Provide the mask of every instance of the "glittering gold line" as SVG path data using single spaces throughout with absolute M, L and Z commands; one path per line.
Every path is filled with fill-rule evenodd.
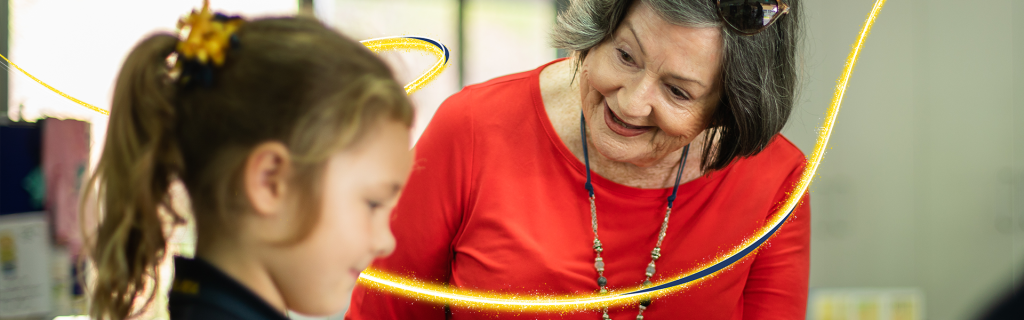
M 837 81 L 836 87 L 830 107 L 827 112 L 824 123 L 818 137 L 812 157 L 808 161 L 808 167 L 803 173 L 798 187 L 801 195 L 809 186 L 824 154 L 827 145 L 850 78 L 864 44 L 873 25 L 886 0 L 877 0 L 873 7 L 864 24 L 856 41 L 852 47 L 851 51 L 846 61 L 843 73 Z M 799 201 L 797 197 L 791 197 L 790 202 L 794 202 Z
M 42 85 L 48 89 L 76 103 L 92 110 L 100 113 L 104 115 L 109 115 L 109 111 L 104 109 L 99 108 L 66 94 L 42 81 L 21 68 L 9 60 L 4 56 L 0 54 L 0 58 L 1 58 L 9 64 L 14 67 L 33 80 Z
M 425 283 L 421 281 L 392 274 L 378 270 L 369 269 L 360 275 L 359 283 L 372 289 L 411 298 L 420 301 L 425 301 L 482 310 L 515 311 L 553 311 L 588 310 L 604 306 L 637 303 L 644 298 L 656 296 L 656 293 L 630 294 L 626 295 L 613 293 L 609 294 L 585 294 L 573 296 L 567 296 L 546 295 L 548 296 L 476 292 L 434 284 Z M 700 279 L 675 288 L 680 289 L 694 285 L 706 279 Z
M 435 79 L 447 66 L 446 48 L 441 45 L 439 46 L 423 40 L 406 37 L 387 37 L 360 41 L 372 51 L 376 53 L 393 50 L 400 50 L 411 51 L 413 50 L 424 51 L 434 54 L 439 60 L 425 73 L 404 87 L 408 95 L 422 88 Z M 109 115 L 109 111 L 97 107 L 73 97 L 51 86 L 24 70 L 4 56 L 0 53 L 0 58 L 39 84 L 73 102 L 104 115 Z
M 420 89 L 435 79 L 448 65 L 446 50 L 443 46 L 436 45 L 424 40 L 409 37 L 397 36 L 359 41 L 372 51 L 378 53 L 395 50 L 413 51 L 411 50 L 425 51 L 433 54 L 439 60 L 428 71 L 404 87 L 407 93 L 410 94 Z
M 414 284 L 404 283 L 400 280 L 392 280 L 370 274 L 365 274 L 361 276 L 367 280 L 388 286 L 395 289 L 405 291 L 411 294 L 420 295 L 435 295 L 441 298 L 458 302 L 464 305 L 484 304 L 486 305 L 497 304 L 504 305 L 515 308 L 516 307 L 524 308 L 529 307 L 561 307 L 567 304 L 572 306 L 581 307 L 590 307 L 603 305 L 611 301 L 621 299 L 621 297 L 608 295 L 597 297 L 591 297 L 579 299 L 553 300 L 549 299 L 528 300 L 529 296 L 524 299 L 517 299 L 506 297 L 464 296 L 458 293 L 441 291 L 434 289 L 430 289 Z
M 715 273 L 692 282 L 643 294 L 595 295 L 595 294 L 556 298 L 532 295 L 516 295 L 487 293 L 455 288 L 447 288 L 437 285 L 393 275 L 377 270 L 369 269 L 359 277 L 360 283 L 376 289 L 429 302 L 455 304 L 482 310 L 557 310 L 569 311 L 573 309 L 620 305 L 628 303 L 635 303 L 640 297 L 665 295 L 680 290 L 710 277 L 715 277 Z M 784 223 L 790 215 L 787 214 L 797 206 L 813 180 L 816 171 L 823 157 L 851 75 L 865 41 L 886 0 L 877 0 L 868 16 L 848 57 L 842 74 L 838 80 L 834 96 L 819 134 L 814 151 L 808 160 L 800 179 L 784 204 L 773 216 L 771 222 L 761 228 L 756 235 L 749 238 L 725 255 L 703 265 L 699 269 L 670 279 L 659 281 L 655 286 L 686 277 L 732 257 L 749 247 L 759 239 L 767 235 L 770 230 Z M 618 292 L 632 292 L 641 288 L 635 287 Z

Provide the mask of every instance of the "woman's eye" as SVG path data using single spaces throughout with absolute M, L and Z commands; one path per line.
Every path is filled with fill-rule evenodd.
M 615 49 L 619 52 L 619 56 L 622 61 L 632 64 L 634 61 L 631 55 L 628 54 L 628 53 L 621 49 Z
M 672 95 L 682 99 L 689 99 L 685 92 L 677 87 L 673 86 L 669 86 L 669 89 Z

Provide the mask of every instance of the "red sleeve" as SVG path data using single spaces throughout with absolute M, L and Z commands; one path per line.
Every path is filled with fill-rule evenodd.
M 808 289 L 810 242 L 810 205 L 809 196 L 806 192 L 794 212 L 777 232 L 759 251 L 752 265 L 743 296 L 743 319 L 805 319 Z M 776 197 L 781 203 L 800 178 L 804 167 L 800 166 L 792 172 Z
M 391 226 L 396 242 L 396 248 L 392 255 L 374 262 L 372 267 L 395 274 L 434 283 L 448 283 L 451 272 L 452 249 L 451 245 L 461 223 L 467 200 L 473 155 L 473 138 L 470 91 L 467 89 L 448 98 L 440 107 L 415 147 L 416 158 L 411 175 L 400 199 L 394 210 Z M 353 293 L 351 305 L 344 319 L 445 319 L 444 306 L 390 295 L 358 284 Z

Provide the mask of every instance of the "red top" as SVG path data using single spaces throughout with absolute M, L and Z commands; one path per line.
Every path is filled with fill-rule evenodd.
M 540 95 L 539 74 L 546 65 L 531 71 L 506 76 L 468 87 L 444 101 L 417 144 L 414 170 L 393 215 L 392 229 L 398 245 L 392 256 L 376 261 L 372 267 L 426 281 L 491 292 L 562 295 L 597 292 L 589 201 L 584 185 L 586 168 L 565 146 L 552 127 Z M 760 155 L 735 161 L 726 168 L 680 186 L 653 281 L 674 277 L 711 261 L 753 236 L 776 210 L 800 177 L 806 157 L 789 141 L 780 135 Z M 647 319 L 804 319 L 808 284 L 810 215 L 807 195 L 786 224 L 758 251 L 716 275 L 682 291 L 655 299 L 644 314 Z M 598 220 L 609 289 L 613 290 L 641 285 L 671 189 L 640 189 L 621 185 L 593 174 Z M 446 317 L 444 306 L 395 296 L 361 286 L 355 290 L 347 319 L 442 319 Z M 451 306 L 451 319 L 489 318 L 522 319 L 550 318 L 601 319 L 597 310 L 556 313 L 479 311 Z M 610 309 L 612 319 L 635 319 L 638 309 L 635 304 Z

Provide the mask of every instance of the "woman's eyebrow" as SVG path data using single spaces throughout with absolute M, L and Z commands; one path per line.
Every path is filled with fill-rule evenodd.
M 682 81 L 695 83 L 696 84 L 703 88 L 704 88 L 708 87 L 700 81 L 695 79 L 683 77 L 673 73 L 669 72 L 668 75 L 673 78 Z
M 703 88 L 708 88 L 705 84 L 700 81 L 695 79 L 682 76 L 674 73 L 670 71 L 668 74 L 671 77 L 678 80 L 688 82 L 692 82 L 698 85 Z M 645 57 L 646 55 L 643 46 L 632 25 L 628 22 L 623 22 L 631 33 L 641 52 Z
M 627 27 L 631 32 L 635 41 L 636 41 L 641 52 L 643 54 L 646 56 L 642 43 L 641 44 L 640 39 L 636 34 L 636 33 L 634 29 L 630 23 L 626 22 Z

